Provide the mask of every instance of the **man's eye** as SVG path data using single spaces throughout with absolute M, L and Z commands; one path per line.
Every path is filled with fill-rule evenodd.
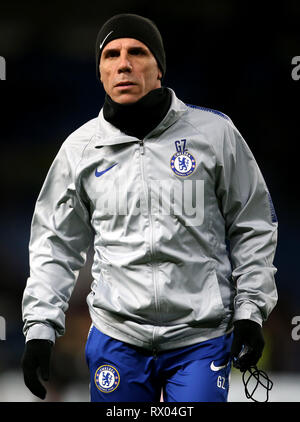
M 116 51 L 108 51 L 105 56 L 107 58 L 114 57 L 118 57 L 119 53 Z
M 145 51 L 141 49 L 133 49 L 129 52 L 133 55 L 144 55 L 145 53 Z

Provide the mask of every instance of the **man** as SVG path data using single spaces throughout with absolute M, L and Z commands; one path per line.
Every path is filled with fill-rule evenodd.
M 50 169 L 38 199 L 33 218 L 30 245 L 30 273 L 23 299 L 24 331 L 26 338 L 23 366 L 25 383 L 34 394 L 44 399 L 46 392 L 36 373 L 39 368 L 43 380 L 48 380 L 51 350 L 56 338 L 64 334 L 64 321 L 69 299 L 80 268 L 85 264 L 87 249 L 94 242 L 93 281 L 87 300 L 92 322 L 86 346 L 86 357 L 91 376 L 91 401 L 159 401 L 162 390 L 165 401 L 227 401 L 231 358 L 238 358 L 239 367 L 244 370 L 257 363 L 262 353 L 264 342 L 261 328 L 277 301 L 273 263 L 277 234 L 277 220 L 266 184 L 250 150 L 228 116 L 210 109 L 186 105 L 176 97 L 174 91 L 162 86 L 166 65 L 164 48 L 160 33 L 153 22 L 137 15 L 123 14 L 113 17 L 105 23 L 98 34 L 96 46 L 96 70 L 106 92 L 105 102 L 98 117 L 88 122 L 69 136 L 62 146 Z

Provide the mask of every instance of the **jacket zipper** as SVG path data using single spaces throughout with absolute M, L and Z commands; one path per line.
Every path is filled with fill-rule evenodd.
M 144 155 L 144 140 L 139 140 L 140 148 L 141 155 Z
M 150 236 L 150 252 L 152 257 L 154 257 L 155 256 L 154 237 L 153 219 L 151 213 L 151 208 L 150 210 L 148 209 L 152 207 L 151 206 L 148 193 L 148 189 L 146 188 L 146 184 L 144 171 L 143 160 L 142 156 L 143 156 L 145 152 L 144 149 L 144 140 L 139 140 L 140 150 L 140 160 L 141 168 L 142 182 L 144 190 L 144 194 L 146 199 L 148 215 L 149 219 L 150 229 L 151 238 Z M 159 314 L 160 312 L 158 300 L 158 298 L 157 277 L 156 276 L 157 266 L 155 262 L 151 262 L 151 264 L 153 271 L 153 275 L 154 293 L 156 310 Z

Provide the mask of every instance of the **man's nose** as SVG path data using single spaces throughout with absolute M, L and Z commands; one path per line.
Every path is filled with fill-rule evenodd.
M 124 53 L 125 54 L 121 54 L 120 57 L 118 69 L 119 74 L 120 73 L 127 72 L 131 72 L 132 70 L 132 66 L 128 56 L 128 54 Z

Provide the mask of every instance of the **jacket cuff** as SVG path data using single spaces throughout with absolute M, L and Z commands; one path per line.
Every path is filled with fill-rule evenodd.
M 233 322 L 244 319 L 249 320 L 251 320 L 257 323 L 261 326 L 262 326 L 263 320 L 261 312 L 257 305 L 256 305 L 252 302 L 244 302 L 236 305 L 233 320 Z
M 49 325 L 41 324 L 33 324 L 28 330 L 26 336 L 26 342 L 33 339 L 39 339 L 50 340 L 54 345 L 55 341 L 55 332 L 54 328 L 50 327 Z

